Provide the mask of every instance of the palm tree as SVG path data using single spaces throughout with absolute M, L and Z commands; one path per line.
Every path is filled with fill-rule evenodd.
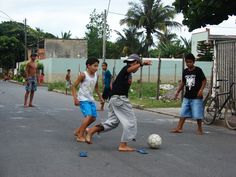
M 181 36 L 181 39 L 184 45 L 185 49 L 185 53 L 190 53 L 191 51 L 191 40 L 187 40 L 187 39 Z
M 121 25 L 126 24 L 129 26 L 131 26 L 135 27 L 139 29 L 144 29 L 145 34 L 146 32 L 144 47 L 145 53 L 144 51 L 144 56 L 148 56 L 148 50 L 153 44 L 153 36 L 151 36 L 155 33 L 159 35 L 160 34 L 168 28 L 166 27 L 180 27 L 181 25 L 180 23 L 173 21 L 174 16 L 176 13 L 173 7 L 169 6 L 164 6 L 161 2 L 161 0 L 140 0 L 141 4 L 140 4 L 133 2 L 129 2 L 130 7 L 127 13 L 126 12 L 126 17 L 120 21 Z
M 186 39 L 187 38 L 179 37 L 182 39 L 178 39 L 178 36 L 174 33 L 172 33 L 168 30 L 167 29 L 164 33 L 159 36 L 158 35 L 159 42 L 157 48 L 158 52 L 161 56 L 162 57 L 182 57 L 184 53 L 189 53 L 191 50 L 191 41 Z
M 123 34 L 120 32 L 115 30 L 115 31 L 119 37 L 117 39 L 117 41 L 116 41 L 119 46 L 121 46 L 122 50 L 122 53 L 126 56 L 131 54 L 132 53 L 137 53 L 139 54 L 142 47 L 140 42 L 139 39 L 142 34 L 142 32 L 137 32 L 137 28 L 131 27 L 127 29 L 123 29 Z
M 157 35 L 158 39 L 159 39 L 159 43 L 170 43 L 176 40 L 177 39 L 177 35 L 175 33 L 171 33 L 169 30 L 165 30 L 163 34 Z
M 61 38 L 64 39 L 70 39 L 72 35 L 70 31 L 68 33 L 66 32 L 61 32 Z

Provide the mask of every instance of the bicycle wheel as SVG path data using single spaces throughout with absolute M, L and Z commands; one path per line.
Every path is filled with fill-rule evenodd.
M 229 129 L 235 130 L 236 128 L 236 116 L 235 103 L 231 101 L 228 105 L 226 109 L 225 108 L 225 113 L 224 117 L 225 115 L 225 119 L 226 125 L 227 125 Z
M 203 122 L 208 125 L 212 124 L 215 120 L 218 110 L 217 101 L 215 98 L 211 97 L 209 97 L 206 101 L 204 105 L 204 111 L 205 109 Z

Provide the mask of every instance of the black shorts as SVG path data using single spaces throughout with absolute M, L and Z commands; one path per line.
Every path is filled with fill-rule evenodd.
M 110 90 L 111 92 L 110 88 L 104 88 L 102 96 L 103 99 L 106 100 L 109 98 Z

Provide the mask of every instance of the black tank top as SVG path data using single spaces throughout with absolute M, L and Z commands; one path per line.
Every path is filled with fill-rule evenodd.
M 124 96 L 128 97 L 128 94 L 130 86 L 132 82 L 132 74 L 127 72 L 127 70 L 130 66 L 128 65 L 126 66 L 124 66 L 119 73 L 114 82 L 112 86 L 112 90 L 110 94 L 110 97 L 114 95 L 126 95 Z

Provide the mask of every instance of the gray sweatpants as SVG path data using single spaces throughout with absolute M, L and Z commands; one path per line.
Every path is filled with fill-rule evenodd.
M 109 103 L 108 119 L 103 123 L 102 124 L 104 128 L 104 131 L 109 131 L 115 128 L 121 123 L 123 127 L 123 131 L 121 139 L 121 142 L 128 142 L 134 140 L 135 140 L 137 132 L 137 121 L 133 110 L 128 98 L 126 96 L 122 96 L 114 95 L 110 98 Z

